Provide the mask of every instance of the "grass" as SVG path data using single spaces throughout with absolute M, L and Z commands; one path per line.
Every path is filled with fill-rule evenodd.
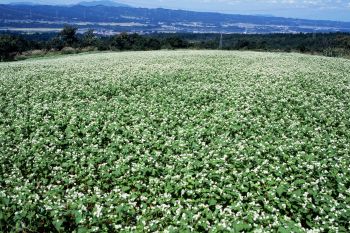
M 114 231 L 162 231 L 177 232 L 190 231 L 235 232 L 246 231 L 298 232 L 349 231 L 350 201 L 350 63 L 345 59 L 293 54 L 215 51 L 156 51 L 73 55 L 0 64 L 0 230 L 5 232 L 14 231 L 36 232 L 49 231 L 69 232 Z

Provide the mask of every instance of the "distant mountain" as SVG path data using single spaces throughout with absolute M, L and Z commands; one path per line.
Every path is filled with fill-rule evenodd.
M 119 7 L 130 7 L 129 5 L 112 1 L 106 0 L 101 0 L 99 1 L 84 1 L 77 4 L 75 5 L 88 6 L 86 7 L 97 6 L 102 6 Z
M 40 4 L 32 2 L 11 2 L 13 3 L 9 3 L 9 5 L 25 5 L 29 6 L 40 5 Z
M 71 24 L 76 26 L 82 31 L 90 28 L 95 29 L 98 33 L 110 35 L 120 32 L 155 33 L 242 33 L 247 34 L 258 33 L 297 33 L 301 32 L 305 33 L 316 32 L 350 32 L 350 22 L 344 22 L 295 19 L 269 16 L 228 14 L 179 10 L 162 9 L 134 8 L 106 0 L 106 1 L 83 2 L 77 5 L 69 6 L 31 5 L 10 5 L 0 4 L 0 30 L 40 31 L 52 29 L 56 30 L 62 28 L 66 24 Z M 105 6 L 105 4 L 117 4 L 117 6 Z

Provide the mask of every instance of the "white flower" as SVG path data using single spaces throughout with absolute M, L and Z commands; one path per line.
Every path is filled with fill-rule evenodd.
M 94 209 L 93 215 L 97 217 L 98 218 L 102 216 L 102 211 L 103 207 L 98 204 L 95 205 L 95 211 Z

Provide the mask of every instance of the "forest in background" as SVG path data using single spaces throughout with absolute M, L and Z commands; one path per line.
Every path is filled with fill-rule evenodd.
M 67 25 L 58 33 L 44 33 L 26 34 L 3 32 L 0 35 L 0 60 L 5 61 L 20 60 L 35 56 L 42 56 L 59 53 L 66 54 L 94 51 L 134 51 L 149 50 L 172 49 L 212 49 L 235 50 L 272 51 L 273 52 L 297 52 L 321 55 L 333 57 L 350 57 L 350 33 L 310 33 L 288 34 L 196 34 L 192 33 L 156 34 L 145 35 L 122 33 L 112 36 L 99 36 L 95 34 L 93 30 L 89 30 L 83 34 L 77 34 L 77 27 Z

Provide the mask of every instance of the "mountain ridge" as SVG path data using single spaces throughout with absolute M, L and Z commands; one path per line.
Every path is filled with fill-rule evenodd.
M 83 1 L 73 5 L 89 6 L 97 6 L 102 5 L 102 6 L 119 7 L 129 7 L 131 8 L 132 6 L 125 4 L 113 1 L 107 0 L 99 0 L 95 1 Z
M 345 22 L 325 20 L 312 20 L 287 18 L 271 16 L 228 14 L 211 12 L 200 12 L 181 10 L 174 10 L 162 8 L 146 8 L 126 6 L 108 6 L 100 5 L 101 1 L 92 1 L 93 6 L 86 6 L 78 4 L 74 5 L 59 6 L 47 5 L 18 5 L 0 4 L 1 11 L 0 16 L 0 29 L 4 30 L 7 28 L 31 28 L 35 27 L 48 28 L 60 28 L 65 24 L 71 24 L 76 25 L 80 28 L 91 28 L 110 33 L 115 33 L 123 31 L 129 32 L 150 33 L 174 32 L 209 33 L 272 33 L 327 32 L 350 32 L 350 22 Z M 111 1 L 106 0 L 101 2 L 105 4 Z

